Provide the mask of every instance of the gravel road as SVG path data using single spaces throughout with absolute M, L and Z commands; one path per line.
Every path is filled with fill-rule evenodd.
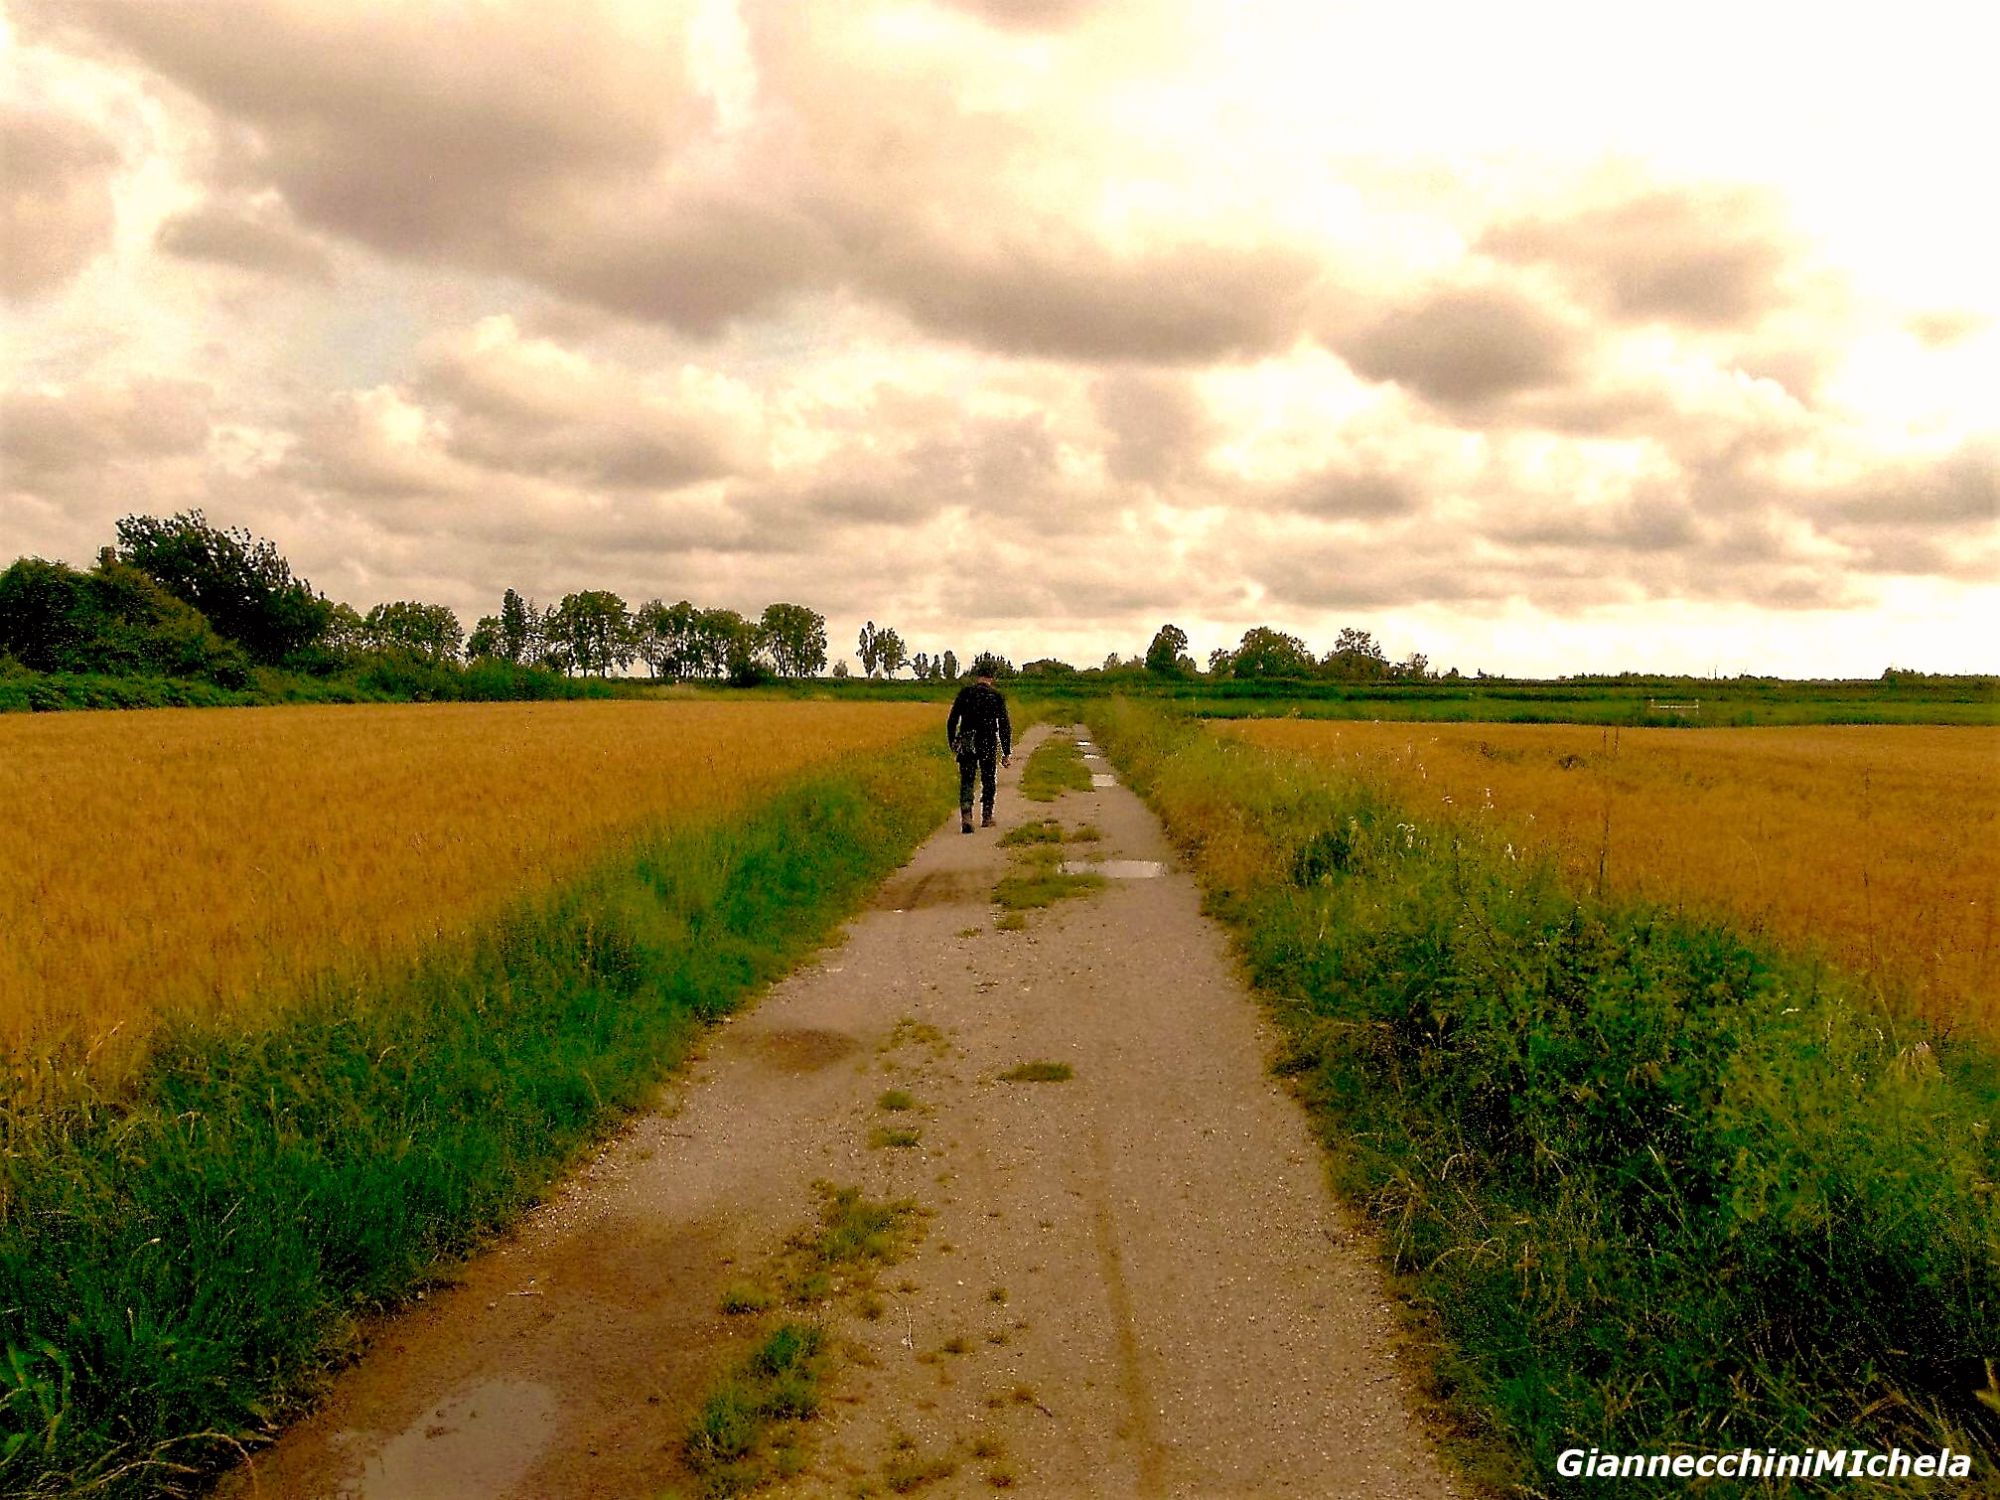
M 830 948 L 712 1036 L 660 1109 L 637 1120 L 500 1245 L 411 1312 L 383 1322 L 315 1415 L 226 1479 L 219 1493 L 408 1500 L 694 1495 L 679 1443 L 706 1389 L 749 1348 L 753 1321 L 720 1313 L 721 1292 L 814 1218 L 817 1181 L 851 1185 L 925 1209 L 921 1242 L 881 1276 L 869 1318 L 850 1295 L 830 1310 L 838 1352 L 803 1470 L 762 1494 L 850 1497 L 908 1482 L 925 1495 L 1024 1493 L 1071 1496 L 1445 1496 L 1453 1492 L 1413 1411 L 1382 1280 L 1359 1225 L 1332 1198 L 1303 1114 L 1267 1070 L 1272 1038 L 1150 810 L 1115 781 L 1041 807 L 1014 795 L 1020 759 L 1002 781 L 1001 828 L 963 838 L 952 819 Z M 997 834 L 1048 813 L 1103 830 L 1097 854 L 1164 868 L 1030 914 L 1024 930 L 996 931 L 990 893 L 1008 864 Z M 1067 1082 L 1002 1082 L 998 1075 L 1029 1060 L 1069 1064 Z M 918 1131 L 914 1147 L 870 1146 L 884 1123 Z M 876 1101 L 889 1088 L 912 1094 L 919 1108 L 886 1117 Z

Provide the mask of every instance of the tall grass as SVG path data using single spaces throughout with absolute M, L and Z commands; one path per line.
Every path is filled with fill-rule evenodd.
M 951 803 L 951 774 L 942 750 L 907 748 L 822 769 L 751 810 L 662 833 L 359 994 L 328 981 L 251 1030 L 237 1020 L 170 1020 L 156 1033 L 141 1075 L 114 1100 L 82 1080 L 61 1107 L 0 1116 L 0 1493 L 174 1494 L 295 1408 L 321 1359 L 345 1346 L 355 1311 L 394 1300 L 522 1207 L 678 1060 L 694 1028 L 793 965 L 936 825 Z
M 653 824 L 741 807 L 785 777 L 850 750 L 887 746 L 933 721 L 922 706 L 791 703 L 602 702 L 277 708 L 228 714 L 183 711 L 0 718 L 0 980 L 0 1046 L 17 1061 L 97 1049 L 99 1064 L 130 1061 L 160 1014 L 186 1008 L 261 1026 L 299 980 L 334 965 L 361 972 L 477 926 L 521 895 L 581 872 L 610 841 Z
M 1978 1452 L 1988 1478 L 2000 1444 L 1990 1357 L 2000 1348 L 2000 1166 L 1991 1128 L 2000 1082 L 1991 1052 L 1885 1018 L 1846 983 L 1721 925 L 1577 894 L 1554 865 L 1509 858 L 1502 842 L 1410 812 L 1377 781 L 1216 737 L 1133 705 L 1106 705 L 1092 727 L 1189 853 L 1288 1035 L 1286 1056 L 1331 1150 L 1342 1189 L 1373 1216 L 1400 1284 L 1437 1334 L 1434 1379 L 1489 1478 L 1534 1494 L 1583 1493 L 1589 1482 L 1559 1479 L 1554 1456 L 1574 1446 L 1629 1450 L 1948 1445 Z
M 1264 746 L 1306 753 L 1379 779 L 1424 816 L 1492 825 L 1504 840 L 1554 856 L 1572 882 L 1702 912 L 1800 948 L 1813 947 L 1939 1025 L 1968 1023 L 2000 1031 L 2000 1015 L 1990 1014 L 2000 882 L 2000 731 L 1973 727 L 1805 728 L 1687 731 L 1479 725 L 1336 724 L 1269 720 L 1220 727 Z

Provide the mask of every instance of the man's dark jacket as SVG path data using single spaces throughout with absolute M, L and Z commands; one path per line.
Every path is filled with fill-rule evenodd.
M 947 725 L 947 739 L 955 754 L 967 757 L 992 754 L 996 739 L 1001 755 L 1011 755 L 1011 725 L 1004 696 L 990 683 L 974 682 L 959 691 L 952 706 Z

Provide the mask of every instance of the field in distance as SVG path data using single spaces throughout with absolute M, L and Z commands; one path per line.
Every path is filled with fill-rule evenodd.
M 731 811 L 791 774 L 848 752 L 886 747 L 938 722 L 930 705 L 770 702 L 577 702 L 112 712 L 0 717 L 0 931 L 0 1050 L 21 1057 L 69 1044 L 127 1053 L 164 1008 L 190 1008 L 252 1020 L 306 976 L 330 968 L 361 969 L 464 930 L 521 896 L 582 870 L 642 827 Z
M 1590 890 L 1602 877 L 1609 890 L 1724 917 L 1793 945 L 1818 946 L 1836 961 L 1940 1024 L 2000 1029 L 1992 1004 L 1995 899 L 2000 892 L 2000 731 L 1985 728 L 1847 727 L 1687 730 L 1491 724 L 1376 724 L 1257 720 L 1216 726 L 1260 745 L 1334 760 L 1381 779 L 1414 811 L 1491 820 L 1522 848 L 1554 853 L 1571 879 Z

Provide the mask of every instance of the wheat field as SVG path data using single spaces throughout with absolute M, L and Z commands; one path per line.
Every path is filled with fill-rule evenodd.
M 1261 720 L 1215 727 L 1263 746 L 1332 759 L 1378 777 L 1419 809 L 1491 820 L 1519 848 L 1551 851 L 1576 883 L 1723 917 L 1789 944 L 1815 947 L 1899 1002 L 1940 1023 L 2000 1028 L 1993 992 L 1996 894 L 2000 894 L 2000 730 L 1956 727 L 1814 727 L 1690 730 L 1475 724 L 1436 725 Z
M 167 1007 L 254 1020 L 315 971 L 376 963 L 463 931 L 518 898 L 579 871 L 642 827 L 736 808 L 789 774 L 842 754 L 901 742 L 938 718 L 930 705 L 625 701 L 94 712 L 0 717 L 0 1043 L 15 1058 L 61 1046 L 123 1050 Z

